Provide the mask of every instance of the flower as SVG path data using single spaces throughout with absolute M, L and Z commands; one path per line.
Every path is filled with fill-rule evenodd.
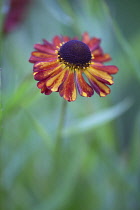
M 77 90 L 81 96 L 86 97 L 90 97 L 94 94 L 94 90 L 98 94 L 103 97 L 110 93 L 110 88 L 106 85 L 111 85 L 114 83 L 111 74 L 114 74 L 118 72 L 118 68 L 113 65 L 106 66 L 102 64 L 105 62 L 111 60 L 110 54 L 105 54 L 100 46 L 100 39 L 96 38 L 90 38 L 86 31 L 82 36 L 82 41 L 80 41 L 75 37 L 71 39 L 67 36 L 55 36 L 50 44 L 47 40 L 43 40 L 43 44 L 35 44 L 34 47 L 37 50 L 32 52 L 29 62 L 34 63 L 33 70 L 34 79 L 38 81 L 37 86 L 43 94 L 49 95 L 53 92 L 59 92 L 60 96 L 66 100 L 70 102 L 76 100 Z
M 26 14 L 26 11 L 30 4 L 31 0 L 10 0 L 9 2 L 9 6 L 7 10 L 7 12 L 4 19 L 3 28 L 3 32 L 6 34 L 12 31 L 21 23 L 23 19 Z

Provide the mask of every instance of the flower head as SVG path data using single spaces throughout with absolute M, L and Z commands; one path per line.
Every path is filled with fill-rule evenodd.
M 69 101 L 75 101 L 77 94 L 77 89 L 81 96 L 86 97 L 91 97 L 95 91 L 101 96 L 105 96 L 110 93 L 110 89 L 107 85 L 113 85 L 113 79 L 111 75 L 117 73 L 119 69 L 113 65 L 106 66 L 102 64 L 105 62 L 111 60 L 110 54 L 105 54 L 100 46 L 100 39 L 96 38 L 90 38 L 88 33 L 84 33 L 82 37 L 82 41 L 79 41 L 76 37 L 72 39 L 66 36 L 54 36 L 52 43 L 48 42 L 47 40 L 43 40 L 43 44 L 35 44 L 34 49 L 35 47 L 36 51 L 32 52 L 29 62 L 34 63 L 33 70 L 34 79 L 38 81 L 37 86 L 41 91 L 41 93 L 48 95 L 54 92 L 59 92 L 60 96 Z

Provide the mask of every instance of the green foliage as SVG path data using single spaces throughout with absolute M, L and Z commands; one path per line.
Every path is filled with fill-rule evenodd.
M 26 210 L 30 209 L 39 210 L 130 210 L 136 210 L 140 209 L 140 184 L 139 180 L 140 172 L 139 156 L 140 140 L 140 108 L 139 91 L 140 79 L 139 63 L 140 53 L 139 49 L 140 37 L 140 30 L 136 30 L 135 25 L 125 25 L 127 31 L 130 26 L 136 32 L 127 35 L 123 34 L 124 29 L 120 20 L 115 17 L 114 13 L 123 16 L 125 23 L 128 17 L 126 14 L 124 6 L 120 7 L 122 1 L 84 0 L 51 0 L 47 1 L 43 0 L 36 0 L 31 4 L 25 20 L 16 30 L 5 36 L 0 35 L 1 50 L 0 66 L 1 72 L 1 122 L 0 161 L 1 178 L 0 181 L 0 210 Z M 112 55 L 113 59 L 110 63 L 118 66 L 120 71 L 115 77 L 115 83 L 111 88 L 111 94 L 105 98 L 101 98 L 96 95 L 91 98 L 84 98 L 80 97 L 74 102 L 68 103 L 65 125 L 62 134 L 61 145 L 57 145 L 55 139 L 56 139 L 62 101 L 58 93 L 54 93 L 49 96 L 42 95 L 36 87 L 36 83 L 32 77 L 32 66 L 28 61 L 31 51 L 33 51 L 33 44 L 41 42 L 43 37 L 50 41 L 54 35 L 60 34 L 71 36 L 80 36 L 85 30 L 89 32 L 91 36 L 96 36 L 102 38 L 102 45 L 108 53 Z M 140 1 L 134 1 L 137 5 L 135 13 L 131 13 L 131 7 L 133 7 L 133 0 L 129 5 L 128 10 L 130 11 L 129 15 L 134 17 L 139 11 Z M 3 18 L 2 10 L 1 17 Z

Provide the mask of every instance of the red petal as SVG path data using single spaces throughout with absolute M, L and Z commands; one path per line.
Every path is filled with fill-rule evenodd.
M 51 43 L 45 39 L 43 39 L 43 41 L 44 45 L 53 50 L 55 50 L 55 46 Z
M 112 59 L 109 54 L 102 54 L 104 55 L 96 56 L 95 57 L 93 60 L 97 62 L 101 62 L 101 63 L 109 61 Z
M 68 69 L 68 71 L 67 69 L 68 73 L 67 77 L 64 82 L 63 82 L 59 88 L 59 92 L 61 97 L 62 97 L 66 100 L 70 102 L 73 101 L 77 100 L 76 99 L 76 88 L 74 78 L 74 73 L 73 71 Z
M 68 36 L 63 36 L 62 38 L 63 42 L 67 42 L 71 40 L 70 39 Z
M 96 56 L 102 56 L 103 55 L 103 51 L 101 47 L 100 46 L 92 52 L 92 54 L 96 59 Z
M 29 60 L 29 62 L 34 63 L 41 61 L 48 62 L 52 62 L 56 60 L 55 56 L 54 58 L 41 58 L 33 56 L 31 56 Z
M 92 51 L 92 53 L 93 61 L 100 62 L 106 62 L 111 60 L 111 59 L 110 55 L 106 53 L 105 55 L 101 47 L 99 45 L 98 48 Z
M 55 36 L 53 39 L 53 44 L 56 46 L 60 46 L 60 44 L 62 41 L 60 37 L 59 36 Z
M 53 54 L 54 55 L 55 54 L 55 50 L 54 50 L 49 46 L 41 44 L 35 44 L 34 47 L 35 49 L 41 52 L 48 53 L 49 54 Z
M 36 51 L 34 51 L 34 53 L 33 51 L 29 60 L 29 62 L 34 63 L 38 62 L 39 61 L 44 61 L 48 62 L 57 60 L 57 55 L 52 55 L 40 52 Z
M 45 80 L 41 80 L 43 81 L 39 81 L 37 84 L 37 86 L 40 90 L 41 89 L 45 86 Z
M 49 95 L 53 92 L 51 90 L 44 86 L 41 90 L 41 93 L 44 93 L 45 95 Z
M 77 69 L 76 74 L 76 82 L 78 91 L 81 96 L 86 97 L 90 97 L 94 94 L 94 90 L 93 89 L 84 79 L 80 70 L 79 72 Z
M 104 71 L 110 74 L 116 74 L 118 72 L 118 68 L 114 65 L 110 65 L 106 66 L 99 63 L 95 63 L 95 64 L 92 65 L 91 63 L 91 65 L 93 68 L 99 70 Z
M 82 38 L 82 42 L 85 42 L 83 43 L 88 44 L 90 40 L 89 34 L 86 32 L 84 34 L 83 32 Z
M 41 89 L 41 93 L 44 93 L 45 95 L 49 95 L 53 92 L 51 90 L 47 88 L 45 84 L 45 79 L 44 81 L 38 82 L 37 85 L 38 88 Z
M 46 87 L 44 93 L 45 95 L 49 95 L 53 92 L 51 90 Z M 41 92 L 42 94 L 42 91 Z
M 100 39 L 93 37 L 95 38 L 93 38 L 89 41 L 88 45 L 91 51 L 95 50 L 98 46 L 99 48 L 99 45 L 101 41 Z

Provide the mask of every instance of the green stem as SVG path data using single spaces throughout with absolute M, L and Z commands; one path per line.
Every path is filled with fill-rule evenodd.
M 66 113 L 67 102 L 68 103 L 66 100 L 63 100 L 61 109 L 59 122 L 58 127 L 56 138 L 55 151 L 57 154 L 58 150 L 59 152 L 62 146 L 62 141 L 63 143 L 62 139 L 63 141 L 62 133 L 64 126 L 65 119 Z

